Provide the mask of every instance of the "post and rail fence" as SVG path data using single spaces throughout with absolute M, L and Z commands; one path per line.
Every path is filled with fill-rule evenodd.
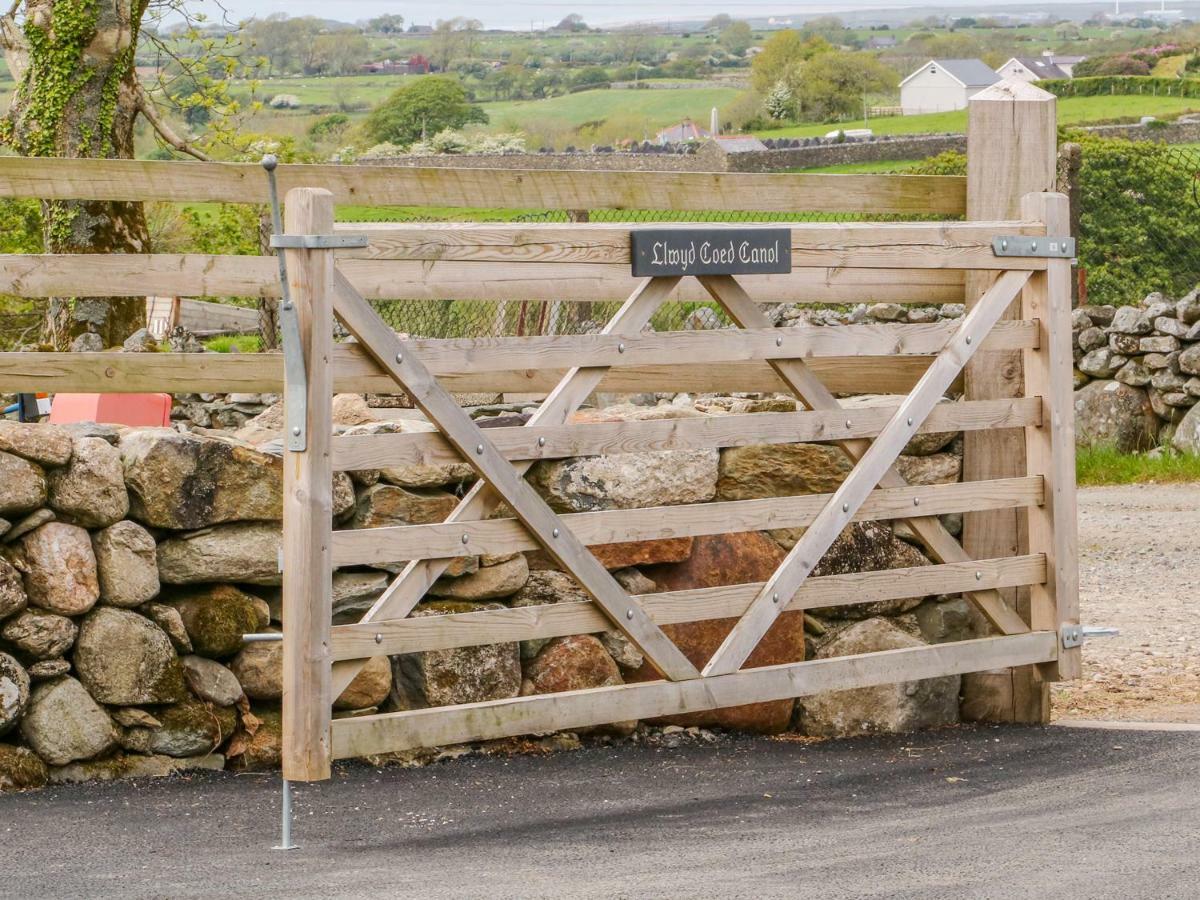
M 1047 682 L 1080 672 L 1071 361 L 1071 263 L 1067 199 L 1055 193 L 1054 100 L 1034 87 L 1004 83 L 973 100 L 968 177 L 538 172 L 285 165 L 275 173 L 287 198 L 282 249 L 299 338 L 283 355 L 1 353 L 0 391 L 185 392 L 288 391 L 283 548 L 284 779 L 328 779 L 334 759 L 700 710 L 957 673 L 978 673 L 975 702 L 989 719 L 1043 721 Z M 854 465 L 833 494 L 559 515 L 522 478 L 535 461 L 607 453 L 797 442 L 832 442 Z M 659 681 L 333 720 L 331 704 L 370 657 L 613 630 L 621 630 L 662 675 Z M 957 221 L 771 223 L 754 226 L 787 249 L 791 265 L 773 274 L 671 271 L 635 278 L 631 245 L 639 224 L 336 224 L 338 203 L 528 208 L 866 212 L 967 217 Z M 960 592 L 991 622 L 994 637 L 757 668 L 743 664 L 782 611 Z M 275 297 L 281 294 L 277 259 L 152 253 L 147 255 L 0 257 L 0 291 L 25 297 L 162 295 Z M 265 202 L 268 182 L 255 165 L 0 158 L 0 196 L 72 199 Z M 763 583 L 630 596 L 587 549 L 596 544 L 777 528 L 807 529 L 772 577 Z M 428 302 L 466 298 L 620 303 L 596 334 L 409 340 L 384 322 L 368 301 L 397 295 Z M 468 462 L 479 478 L 444 523 L 333 531 L 330 489 L 334 472 L 410 463 Z M 540 548 L 586 589 L 591 601 L 411 618 L 429 587 L 459 556 L 518 552 Z M 804 411 L 662 421 L 576 423 L 572 415 L 597 391 L 780 391 L 795 395 Z M 811 578 L 813 568 L 848 522 L 905 519 L 934 564 L 910 569 Z M 780 303 L 840 304 L 865 299 L 911 303 L 968 302 L 963 320 L 930 324 L 860 324 L 827 329 L 775 327 L 763 307 Z M 335 391 L 406 393 L 439 431 L 413 434 L 333 435 L 330 399 Z M 955 484 L 909 486 L 893 465 L 904 446 L 919 431 L 965 431 L 967 480 Z M 331 626 L 331 577 L 336 567 L 410 559 L 359 624 Z M 450 394 L 484 390 L 544 397 L 526 425 L 480 430 Z M 644 327 L 669 296 L 713 302 L 736 327 L 712 331 L 647 332 Z M 696 666 L 665 636 L 663 624 L 733 616 L 739 622 L 710 660 Z M 899 395 L 889 406 L 846 411 L 835 395 L 868 392 Z M 936 517 L 965 513 L 965 539 L 960 545 Z M 714 234 L 741 235 L 737 226 L 707 225 Z M 335 319 L 354 340 L 334 341 Z M 940 403 L 951 389 L 964 392 L 959 402 Z M 503 503 L 514 517 L 491 518 Z

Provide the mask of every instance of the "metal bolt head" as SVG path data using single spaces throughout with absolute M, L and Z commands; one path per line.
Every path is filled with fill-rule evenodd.
M 555 538 L 559 537 L 560 533 L 560 531 L 557 527 L 552 530 L 552 536 Z
M 401 364 L 403 361 L 403 353 L 397 353 L 395 357 L 396 364 Z
M 915 506 L 919 506 L 920 504 L 920 498 L 914 498 L 913 501 L 913 505 Z
M 976 571 L 975 574 L 975 578 L 977 581 L 981 581 L 984 574 L 980 571 Z
M 631 609 L 627 609 L 626 616 L 627 620 L 633 620 L 634 616 L 634 611 Z
M 484 451 L 484 444 L 478 444 L 476 448 L 476 452 L 478 455 L 482 455 Z
M 842 506 L 842 511 L 845 513 L 849 511 L 849 503 L 843 503 Z
M 298 425 L 292 428 L 292 435 L 298 437 L 301 433 L 301 429 Z
M 965 343 L 969 346 L 972 342 L 972 337 L 968 335 L 968 336 L 965 337 Z
M 780 596 L 778 593 L 774 593 L 772 597 L 772 602 L 776 604 L 778 604 L 780 600 Z
M 783 342 L 783 340 L 782 336 L 777 336 L 775 340 L 776 345 L 777 347 L 781 347 Z
M 1006 240 L 1002 240 L 1001 243 L 1001 249 L 1006 251 L 1008 248 L 1008 241 Z
M 383 641 L 383 633 L 376 633 L 374 636 L 375 643 L 380 645 Z
M 1031 242 L 1031 250 L 1032 252 L 1036 252 L 1038 248 L 1038 244 L 1036 240 Z
M 852 420 L 846 418 L 845 422 L 845 426 L 848 430 L 852 427 Z
M 464 545 L 469 543 L 469 535 L 465 533 L 464 533 L 461 538 L 462 542 Z
M 537 443 L 539 447 L 544 447 L 546 443 L 546 437 L 542 436 L 538 438 Z
M 623 343 L 618 343 L 618 353 L 623 354 L 626 349 L 626 345 Z
M 276 155 L 272 154 L 267 154 L 263 156 L 260 164 L 267 172 L 271 172 L 275 170 L 278 164 L 278 159 Z
M 914 423 L 914 419 L 912 417 L 908 417 L 906 421 L 907 421 L 907 426 L 912 427 Z

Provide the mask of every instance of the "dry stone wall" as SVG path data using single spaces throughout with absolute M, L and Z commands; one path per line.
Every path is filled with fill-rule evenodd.
M 273 452 L 281 417 L 277 405 L 235 431 L 217 431 L 181 421 L 172 429 L 132 429 L 89 425 L 66 427 L 0 422 L 0 789 L 22 789 L 52 782 L 168 773 L 188 768 L 262 769 L 279 764 L 281 651 L 279 643 L 243 644 L 242 634 L 280 630 L 281 458 Z M 335 702 L 335 715 L 426 707 L 655 679 L 657 675 L 619 631 L 422 653 L 374 660 Z M 847 475 L 848 463 L 828 446 L 798 444 L 561 460 L 536 464 L 529 479 L 555 509 L 566 512 L 829 492 Z M 797 728 L 818 735 L 904 730 L 958 721 L 959 678 L 955 677 L 805 699 L 765 703 L 644 723 L 622 722 L 592 731 L 605 739 L 659 728 L 734 729 L 771 733 Z M 980 636 L 987 626 L 961 597 L 917 598 L 785 614 L 751 658 L 751 666 Z M 796 530 L 785 530 L 621 543 L 594 548 L 601 561 L 629 591 L 640 593 L 766 580 L 798 537 Z M 464 465 L 401 466 L 335 476 L 335 528 L 358 528 L 443 520 L 473 476 Z M 542 553 L 459 560 L 414 613 L 419 616 L 575 601 L 586 595 Z M 847 529 L 822 562 L 818 575 L 926 564 L 902 527 L 866 522 Z M 715 416 L 796 408 L 786 397 L 678 396 L 583 410 L 582 422 Z M 331 615 L 335 623 L 355 622 L 404 563 L 336 571 Z M 902 461 L 910 480 L 927 483 L 955 481 L 961 472 L 961 443 L 954 433 L 915 438 Z M 429 431 L 420 419 L 381 420 L 361 397 L 340 395 L 334 403 L 339 432 Z M 718 620 L 668 626 L 671 636 L 698 666 L 717 648 L 734 622 Z M 482 424 L 518 424 L 530 409 L 474 409 Z

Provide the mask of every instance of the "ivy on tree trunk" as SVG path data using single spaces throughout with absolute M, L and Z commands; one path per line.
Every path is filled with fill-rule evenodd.
M 1 33 L 9 66 L 17 85 L 7 116 L 0 124 L 0 141 L 23 156 L 71 158 L 133 158 L 134 123 L 140 108 L 134 60 L 140 24 L 150 0 L 26 0 L 22 22 L 8 18 Z M 47 253 L 149 253 L 149 236 L 142 203 L 95 201 L 52 201 L 43 203 L 43 236 Z M 44 340 L 61 348 L 83 332 L 97 333 L 105 347 L 117 345 L 145 323 L 145 300 L 140 297 L 60 299 L 51 301 Z

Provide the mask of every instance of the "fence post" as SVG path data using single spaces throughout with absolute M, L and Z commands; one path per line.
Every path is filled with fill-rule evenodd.
M 1014 220 L 1021 217 L 1021 200 L 1026 194 L 1053 191 L 1056 183 L 1056 108 L 1054 95 L 1025 82 L 1006 80 L 980 92 L 969 101 L 967 148 L 967 220 Z M 1049 717 L 1048 687 L 1033 666 L 982 673 L 964 678 L 964 716 L 978 721 L 1045 722 Z M 1020 429 L 969 431 L 964 436 L 963 481 L 987 480 L 1022 475 L 1026 472 L 1025 437 Z M 973 559 L 1015 556 L 1027 538 L 1025 524 L 1015 510 L 970 513 L 964 516 L 963 545 Z M 1019 351 L 977 353 L 964 372 L 967 400 L 1013 398 L 1023 395 L 1022 358 Z M 996 278 L 995 274 L 972 273 L 967 277 L 966 304 L 972 306 Z M 1019 595 L 1010 589 L 1001 593 L 1024 614 L 1028 615 L 1028 590 Z M 1005 318 L 1016 318 L 1016 303 Z
M 285 780 L 308 781 L 327 779 L 331 773 L 330 730 L 332 691 L 330 638 L 332 597 L 332 476 L 331 453 L 332 409 L 332 352 L 334 252 L 330 249 L 286 249 L 290 294 L 298 312 L 307 383 L 306 450 L 284 452 L 283 557 L 283 776 Z M 285 231 L 289 234 L 332 234 L 334 218 L 333 194 L 323 189 L 297 188 L 286 194 Z

